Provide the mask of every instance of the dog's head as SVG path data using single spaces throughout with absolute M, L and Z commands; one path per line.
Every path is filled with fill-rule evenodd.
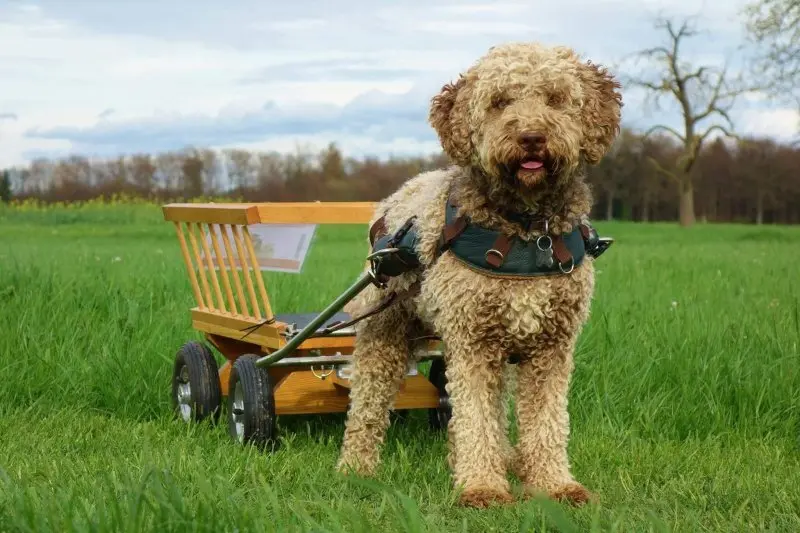
M 580 59 L 571 49 L 564 47 L 549 48 L 535 43 L 512 43 L 493 48 L 454 83 L 445 85 L 440 93 L 433 98 L 429 118 L 440 139 L 444 151 L 457 164 L 475 168 L 491 178 L 508 181 L 515 187 L 534 188 L 545 180 L 555 180 L 574 171 L 583 159 L 589 164 L 597 164 L 613 142 L 619 130 L 622 101 L 617 89 L 621 86 L 605 69 Z

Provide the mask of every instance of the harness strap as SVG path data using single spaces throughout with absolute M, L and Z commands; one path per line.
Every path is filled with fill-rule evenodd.
M 318 332 L 315 336 L 323 336 L 348 327 L 353 325 L 369 317 L 379 313 L 392 305 L 409 299 L 419 294 L 421 287 L 421 283 L 417 281 L 404 291 L 396 292 L 392 292 L 374 306 L 361 315 L 350 320 L 337 322 Z
M 583 223 L 582 223 L 578 226 L 584 241 L 589 241 L 591 237 L 591 230 L 587 224 Z
M 468 226 L 468 221 L 466 217 L 462 216 L 458 216 L 449 223 L 446 223 L 441 232 L 438 245 L 435 251 L 435 256 L 437 258 L 449 248 L 450 243 L 460 235 Z M 458 206 L 453 190 L 451 189 L 448 194 L 447 205 L 454 207 Z
M 459 216 L 452 222 L 444 227 L 442 231 L 442 245 L 447 246 L 467 228 L 467 221 L 465 217 Z
M 377 219 L 371 226 L 369 230 L 369 234 L 370 246 L 374 245 L 376 240 L 387 235 L 388 231 L 385 220 L 385 215 Z
M 563 265 L 574 259 L 571 253 L 564 242 L 563 236 L 560 234 L 552 238 L 552 244 L 553 254 L 555 258 L 559 264 Z

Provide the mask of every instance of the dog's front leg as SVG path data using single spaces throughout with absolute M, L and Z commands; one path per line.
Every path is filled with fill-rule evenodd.
M 507 460 L 508 442 L 506 421 L 507 417 L 503 402 L 503 353 L 498 345 L 473 331 L 445 336 L 444 340 L 447 347 L 447 387 L 452 407 L 452 416 L 448 429 L 451 446 L 450 459 L 456 488 L 462 489 L 460 504 L 484 508 L 493 502 L 508 502 L 512 500 L 507 474 Z
M 346 472 L 351 469 L 359 475 L 372 475 L 378 466 L 380 449 L 389 423 L 389 409 L 406 374 L 409 354 L 409 348 L 406 334 L 408 327 L 408 313 L 401 307 L 392 307 L 375 316 L 366 319 L 360 324 L 354 352 L 354 367 L 351 382 L 350 400 L 343 443 L 337 467 L 339 471 Z
M 525 358 L 519 365 L 516 409 L 519 428 L 515 470 L 525 485 L 528 494 L 543 494 L 555 499 L 581 505 L 593 497 L 591 493 L 572 478 L 567 451 L 569 432 L 569 418 L 567 408 L 568 387 L 573 367 L 574 338 L 566 338 L 556 342 L 540 342 L 529 358 Z

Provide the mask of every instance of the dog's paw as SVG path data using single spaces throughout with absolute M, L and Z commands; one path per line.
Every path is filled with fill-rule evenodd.
M 356 476 L 361 477 L 370 477 L 374 475 L 375 471 L 374 467 L 370 467 L 358 461 L 350 461 L 343 459 L 336 464 L 336 470 L 339 474 Z
M 513 502 L 513 498 L 511 494 L 505 490 L 485 488 L 472 488 L 470 489 L 465 489 L 461 494 L 459 498 L 459 504 L 463 506 L 477 508 L 486 508 L 494 504 L 505 504 Z
M 578 507 L 590 502 L 597 502 L 597 497 L 582 485 L 573 481 L 556 487 L 549 490 L 545 490 L 537 486 L 527 485 L 524 490 L 523 499 L 534 498 L 545 498 L 572 505 Z
M 591 502 L 593 503 L 597 501 L 597 497 L 591 492 L 578 482 L 573 482 L 557 488 L 549 492 L 549 497 L 554 500 L 572 505 L 577 507 Z

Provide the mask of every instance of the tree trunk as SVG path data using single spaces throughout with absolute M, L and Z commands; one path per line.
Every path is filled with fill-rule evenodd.
M 694 190 L 692 181 L 687 178 L 681 184 L 680 194 L 679 215 L 679 222 L 681 226 L 686 227 L 691 226 L 695 223 L 694 202 Z
M 718 193 L 716 188 L 714 188 L 710 200 L 710 207 L 709 218 L 712 222 L 718 220 Z
M 607 192 L 606 201 L 606 221 L 613 221 L 613 201 L 614 197 L 613 192 Z
M 642 222 L 648 222 L 650 217 L 650 191 L 645 191 L 642 197 L 642 209 L 640 217 Z
M 756 207 L 757 211 L 756 216 L 756 225 L 763 225 L 764 198 L 763 191 L 759 191 L 757 197 L 757 203 Z

